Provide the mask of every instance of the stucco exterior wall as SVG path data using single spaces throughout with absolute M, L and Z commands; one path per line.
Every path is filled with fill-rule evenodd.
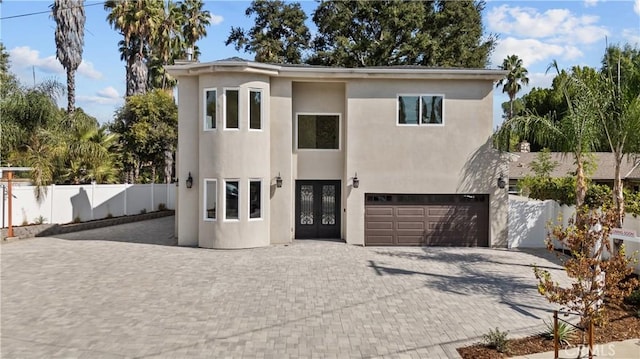
M 215 74 L 217 75 L 200 75 L 198 87 L 198 134 L 199 168 L 198 175 L 194 177 L 194 189 L 197 181 L 199 196 L 198 200 L 199 246 L 207 248 L 249 248 L 269 245 L 269 222 L 270 152 L 270 140 L 269 109 L 270 95 L 269 77 L 255 74 Z M 224 118 L 224 88 L 239 89 L 239 129 L 225 129 Z M 225 179 L 239 181 L 239 220 L 224 219 L 225 191 Z M 204 89 L 217 88 L 217 122 L 215 130 L 204 131 Z M 262 111 L 261 130 L 249 130 L 249 89 L 262 89 Z M 205 220 L 205 192 L 203 188 L 205 179 L 217 179 L 217 218 L 213 220 Z M 261 219 L 249 219 L 249 179 L 262 179 Z
M 178 245 L 183 246 L 198 246 L 199 225 L 198 206 L 194 205 L 198 202 L 198 193 L 200 185 L 197 179 L 199 174 L 199 152 L 198 141 L 193 140 L 199 138 L 199 122 L 198 118 L 199 98 L 198 77 L 178 77 L 178 116 L 179 120 L 177 157 L 176 166 L 176 175 L 180 181 L 177 196 L 177 223 Z M 194 179 L 193 188 L 187 189 L 184 183 L 190 171 Z
M 347 221 L 346 241 L 355 244 L 364 244 L 364 193 L 470 193 L 490 195 L 490 246 L 506 246 L 507 192 L 497 188 L 496 183 L 501 172 L 507 173 L 498 153 L 490 148 L 492 113 L 492 83 L 487 81 L 417 80 L 352 80 L 347 83 L 347 102 L 346 141 L 349 145 L 346 160 L 346 175 L 349 179 L 346 184 L 347 208 Z M 397 94 L 444 94 L 444 126 L 397 126 Z M 350 178 L 357 172 L 360 183 L 359 189 L 353 188 Z

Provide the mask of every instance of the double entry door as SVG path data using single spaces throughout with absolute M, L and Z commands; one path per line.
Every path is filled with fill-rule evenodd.
M 295 237 L 299 239 L 322 238 L 340 238 L 340 224 L 341 214 L 340 210 L 341 188 L 341 182 L 338 180 L 296 180 L 295 203 Z

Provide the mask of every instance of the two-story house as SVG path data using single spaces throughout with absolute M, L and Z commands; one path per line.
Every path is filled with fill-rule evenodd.
M 506 246 L 508 197 L 504 188 L 508 165 L 491 146 L 494 83 L 505 75 L 505 71 L 482 69 L 439 69 L 419 67 L 391 67 L 345 68 L 268 64 L 232 59 L 205 63 L 182 63 L 168 68 L 178 80 L 179 133 L 176 170 L 179 178 L 176 229 L 179 245 L 213 248 L 243 248 L 265 246 L 306 238 L 342 239 L 351 244 L 376 245 Z

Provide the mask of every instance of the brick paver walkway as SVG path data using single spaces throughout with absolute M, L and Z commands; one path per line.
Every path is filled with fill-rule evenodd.
M 531 264 L 559 268 L 544 251 L 526 252 L 472 248 L 365 248 L 334 242 L 298 241 L 291 245 L 256 249 L 227 251 L 144 244 L 158 242 L 157 237 L 172 233 L 173 216 L 154 220 L 72 234 L 73 239 L 49 238 L 28 239 L 1 246 L 1 358 L 277 358 L 310 357 L 325 358 L 376 357 L 438 358 L 455 357 L 455 347 L 462 341 L 480 336 L 492 328 L 515 330 L 539 325 L 548 318 L 551 307 L 536 291 Z M 117 237 L 114 241 L 76 239 L 108 239 L 108 232 Z M 123 242 L 129 235 L 135 243 Z

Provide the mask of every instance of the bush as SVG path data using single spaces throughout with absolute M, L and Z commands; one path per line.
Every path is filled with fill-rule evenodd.
M 80 223 L 81 221 L 80 217 L 78 216 L 77 216 L 73 219 L 73 223 Z
M 573 326 L 563 321 L 558 321 L 558 342 L 562 345 L 567 346 L 570 344 L 569 341 L 576 333 L 576 328 Z M 554 332 L 553 321 L 548 322 L 544 321 L 546 328 L 545 332 L 543 334 L 546 338 L 552 340 L 554 337 Z
M 159 203 L 158 208 L 159 211 L 163 211 L 167 209 L 166 204 L 164 203 Z
M 41 215 L 39 216 L 34 219 L 34 223 L 40 225 L 38 224 L 43 224 L 47 219 L 45 218 Z
M 632 305 L 640 306 L 640 288 L 638 288 L 631 292 L 631 294 L 625 298 L 625 302 Z
M 485 344 L 490 348 L 494 349 L 501 353 L 505 353 L 508 349 L 508 339 L 507 341 L 508 331 L 502 332 L 496 327 L 495 331 L 491 329 L 488 334 L 483 335 L 483 340 Z
M 147 212 L 148 211 L 144 208 L 141 210 L 140 210 L 139 214 L 146 214 Z

